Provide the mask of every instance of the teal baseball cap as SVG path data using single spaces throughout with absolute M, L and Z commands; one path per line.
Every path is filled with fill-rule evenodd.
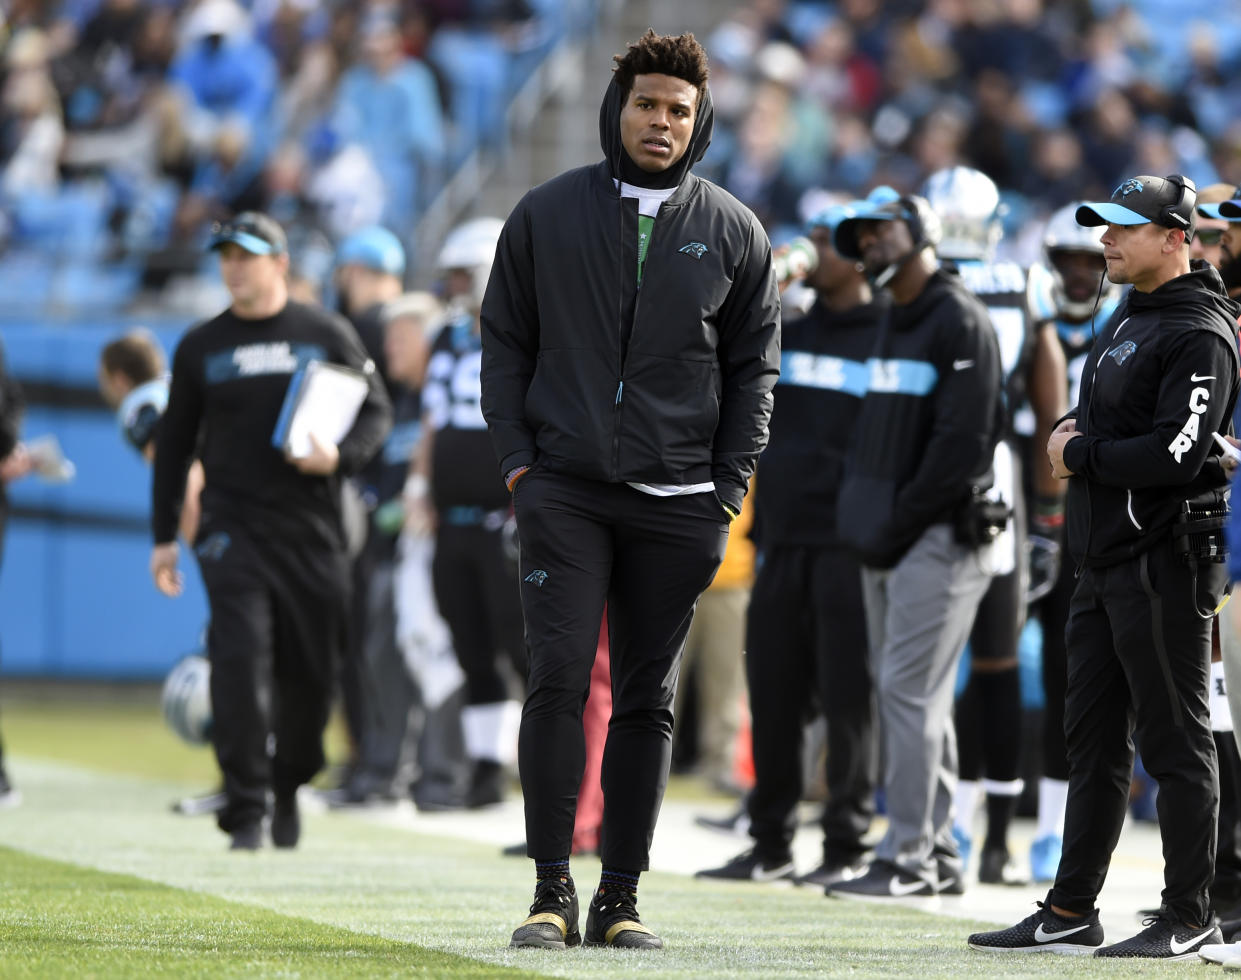
M 226 221 L 216 222 L 212 227 L 208 249 L 213 252 L 227 243 L 233 243 L 256 255 L 278 255 L 288 253 L 287 236 L 277 221 L 262 213 L 248 210 Z

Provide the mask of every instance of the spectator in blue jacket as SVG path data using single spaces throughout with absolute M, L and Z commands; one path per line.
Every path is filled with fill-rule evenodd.
M 421 202 L 423 182 L 440 164 L 444 142 L 442 105 L 434 76 L 426 64 L 403 53 L 398 25 L 387 13 L 369 14 L 362 28 L 364 59 L 344 74 L 340 85 L 334 123 L 343 142 L 363 145 L 381 174 L 386 194 L 383 224 L 397 229 L 408 225 Z

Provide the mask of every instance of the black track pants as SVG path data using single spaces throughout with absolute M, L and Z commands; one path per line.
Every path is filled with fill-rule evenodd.
M 528 855 L 537 860 L 554 860 L 570 854 L 577 794 L 584 766 L 583 711 L 606 600 L 610 635 L 613 704 L 602 768 L 602 785 L 605 799 L 600 846 L 604 865 L 639 871 L 648 868 L 650 844 L 669 770 L 673 724 L 672 707 L 680 660 L 696 601 L 712 579 L 723 555 L 728 533 L 726 516 L 713 493 L 658 498 L 621 484 L 601 483 L 543 471 L 537 466 L 519 480 L 513 496 L 521 545 L 520 587 L 529 657 L 528 685 L 519 738 L 519 766 L 525 798 Z
M 501 653 L 509 658 L 518 677 L 524 679 L 526 672 L 522 613 L 512 561 L 504 555 L 501 530 L 478 526 L 441 525 L 437 533 L 436 548 L 432 564 L 432 578 L 437 605 L 452 634 L 455 652 L 466 676 L 467 705 L 492 704 L 510 699 L 510 686 L 498 664 Z
M 824 713 L 827 725 L 827 802 L 823 810 L 824 856 L 829 863 L 850 863 L 866 851 L 862 841 L 873 817 L 878 758 L 878 742 L 859 564 L 840 548 L 776 548 L 765 554 L 752 591 L 747 623 L 746 668 L 750 700 L 756 784 L 748 799 L 752 835 L 760 852 L 774 859 L 788 858 L 796 825 L 796 807 L 803 793 L 802 746 L 804 724 L 816 710 Z
M 1147 770 L 1159 785 L 1157 803 L 1165 866 L 1163 902 L 1186 923 L 1206 923 L 1216 854 L 1219 789 L 1216 753 L 1208 712 L 1212 621 L 1199 617 L 1195 607 L 1214 609 L 1222 597 L 1227 572 L 1221 564 L 1202 565 L 1194 588 L 1189 567 L 1173 553 L 1165 540 L 1140 557 L 1110 567 L 1084 570 L 1071 604 L 1067 631 L 1068 677 L 1065 725 L 1070 771 L 1063 854 L 1050 902 L 1074 912 L 1089 912 L 1102 887 L 1125 816 L 1136 744 Z
M 328 718 L 336 660 L 343 648 L 349 612 L 350 565 L 344 553 L 300 542 L 255 541 L 238 528 L 214 521 L 200 530 L 195 548 L 209 600 L 211 619 L 208 636 L 213 714 L 212 741 L 224 779 L 228 802 L 218 819 L 221 829 L 230 832 L 262 819 L 269 787 L 278 795 L 289 795 L 315 775 L 324 764 L 322 734 Z M 274 754 L 268 755 L 268 733 L 274 736 Z

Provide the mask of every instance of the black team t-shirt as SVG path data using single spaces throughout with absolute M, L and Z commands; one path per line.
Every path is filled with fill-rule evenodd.
M 354 330 L 343 319 L 320 308 L 290 302 L 276 316 L 254 320 L 240 319 L 229 310 L 187 332 L 175 351 L 168 405 L 159 429 L 153 481 L 153 532 L 156 543 L 174 540 L 184 472 L 196 450 L 204 466 L 205 488 L 202 499 L 205 524 L 215 514 L 240 523 L 259 537 L 298 539 L 338 547 L 342 544 L 339 476 L 356 473 L 380 447 L 390 425 L 391 411 L 380 378 Z M 354 427 L 341 443 L 339 472 L 330 477 L 303 475 L 273 444 L 273 435 L 292 375 L 313 359 L 345 365 L 367 373 L 371 387 Z

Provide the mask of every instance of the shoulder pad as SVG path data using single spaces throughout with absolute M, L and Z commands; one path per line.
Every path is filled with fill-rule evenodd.
M 117 411 L 117 419 L 122 435 L 129 444 L 139 451 L 143 450 L 154 436 L 156 427 L 167 405 L 168 395 L 168 379 L 160 378 L 145 383 L 132 390 L 123 400 Z

